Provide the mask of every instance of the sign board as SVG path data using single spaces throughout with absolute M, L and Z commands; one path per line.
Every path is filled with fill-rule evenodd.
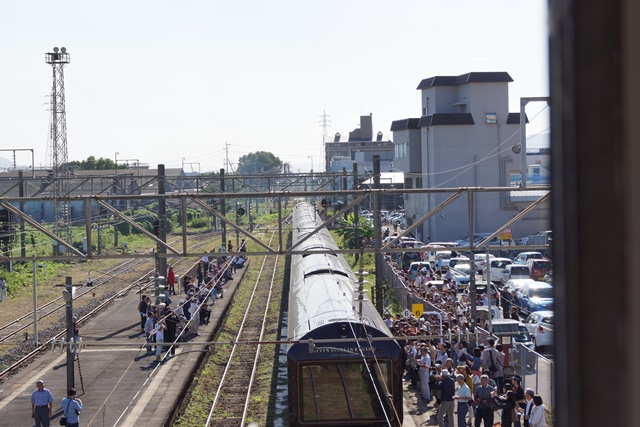
M 385 306 L 383 312 L 384 315 L 388 315 L 387 314 L 391 315 L 390 307 L 389 306 Z
M 498 234 L 498 239 L 501 240 L 511 240 L 512 238 L 512 230 L 511 228 L 507 228 L 503 230 Z
M 402 313 L 405 318 L 411 317 L 411 312 L 408 308 L 404 310 L 403 313 Z
M 424 311 L 424 305 L 422 304 L 412 304 L 412 312 L 417 318 L 421 317 Z

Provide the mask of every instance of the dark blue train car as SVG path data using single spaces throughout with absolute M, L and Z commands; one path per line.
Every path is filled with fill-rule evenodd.
M 309 237 L 319 224 L 310 205 L 302 202 L 295 207 L 293 226 L 293 244 L 303 241 L 295 250 L 306 251 L 305 255 L 292 255 L 289 309 L 289 340 L 326 340 L 339 339 L 343 341 L 293 344 L 288 350 L 289 414 L 289 426 L 401 426 L 403 417 L 402 392 L 402 349 L 395 340 L 365 341 L 344 341 L 350 338 L 378 338 L 391 337 L 391 333 L 371 303 L 365 301 L 361 315 L 357 304 L 356 278 L 341 254 L 334 253 L 314 254 L 313 251 L 332 251 L 338 249 L 329 232 L 324 228 Z

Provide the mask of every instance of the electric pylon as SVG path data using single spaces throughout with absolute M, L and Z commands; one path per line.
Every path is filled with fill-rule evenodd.
M 51 113 L 49 138 L 51 158 L 55 218 L 54 229 L 55 234 L 69 243 L 71 240 L 71 214 L 68 202 L 59 199 L 67 193 L 68 178 L 70 174 L 68 158 L 64 83 L 64 66 L 70 62 L 70 56 L 67 52 L 65 47 L 60 48 L 54 47 L 52 52 L 46 53 L 46 62 L 52 66 L 53 74 L 53 81 L 50 102 L 50 109 Z M 62 250 L 63 246 L 54 242 L 54 249 Z

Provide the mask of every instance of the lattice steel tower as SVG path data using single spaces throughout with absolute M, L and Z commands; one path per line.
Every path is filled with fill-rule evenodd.
M 69 203 L 58 198 L 67 194 L 69 170 L 68 158 L 65 101 L 64 80 L 64 66 L 71 61 L 65 47 L 60 48 L 54 47 L 52 52 L 46 53 L 46 62 L 52 66 L 53 74 L 53 81 L 50 102 L 50 109 L 51 113 L 49 138 L 51 158 L 51 164 L 53 172 L 53 194 L 55 201 L 55 219 L 54 232 L 69 243 L 71 241 L 70 214 Z

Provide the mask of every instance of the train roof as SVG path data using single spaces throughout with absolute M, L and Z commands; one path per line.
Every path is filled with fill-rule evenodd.
M 364 323 L 390 336 L 390 332 L 373 306 L 368 300 L 363 303 L 362 321 L 359 315 L 359 304 L 356 300 L 358 296 L 356 278 L 342 254 L 321 253 L 321 254 L 306 253 L 301 255 L 293 255 L 291 261 L 291 270 L 289 306 L 289 338 L 294 340 L 309 336 L 316 329 L 331 323 L 342 322 Z M 305 237 L 321 224 L 313 211 L 313 207 L 305 203 L 299 203 L 294 211 L 294 229 L 293 244 Z M 324 228 L 309 238 L 296 249 L 312 251 L 320 249 L 325 250 L 338 249 L 330 233 Z

